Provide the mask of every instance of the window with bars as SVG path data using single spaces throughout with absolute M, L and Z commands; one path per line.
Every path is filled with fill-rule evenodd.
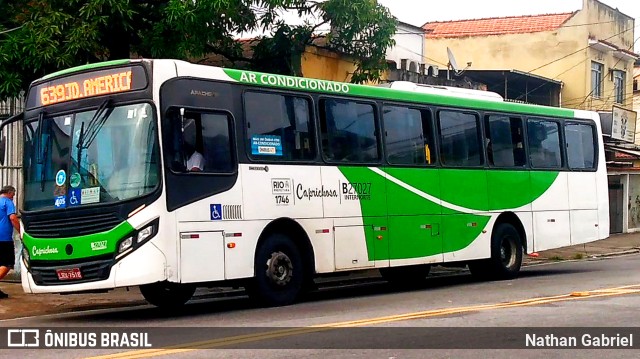
M 624 103 L 625 91 L 625 72 L 618 70 L 614 70 L 613 72 L 614 90 L 615 102 L 620 104 Z
M 591 67 L 591 93 L 593 97 L 600 98 L 602 95 L 602 84 L 603 64 L 596 62 L 592 62 Z

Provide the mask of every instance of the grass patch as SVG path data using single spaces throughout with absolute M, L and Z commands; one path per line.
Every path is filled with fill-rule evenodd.
M 585 258 L 585 255 L 582 253 L 576 253 L 573 258 L 573 259 L 580 260 Z
M 554 256 L 553 256 L 548 259 L 556 261 L 560 261 L 564 260 L 564 258 L 560 256 L 556 256 L 558 255 Z

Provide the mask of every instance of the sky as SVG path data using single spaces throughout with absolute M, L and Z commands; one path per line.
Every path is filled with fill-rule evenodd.
M 389 8 L 392 14 L 402 21 L 417 26 L 422 26 L 425 22 L 510 16 L 569 12 L 581 9 L 583 0 L 458 0 L 444 1 L 424 0 L 378 0 L 379 3 Z M 636 26 L 640 25 L 640 0 L 599 0 L 610 7 L 616 8 L 625 14 L 636 19 Z M 636 36 L 640 35 L 640 31 L 636 29 Z
M 379 3 L 387 7 L 398 20 L 420 27 L 427 22 L 512 16 L 572 12 L 582 8 L 583 0 L 447 0 L 443 1 L 429 0 L 378 0 Z M 640 37 L 640 0 L 598 0 L 601 2 L 620 11 L 625 14 L 636 19 L 636 29 L 634 30 L 636 38 Z M 304 21 L 292 13 L 284 17 L 288 24 L 300 24 Z M 240 34 L 244 38 L 251 38 L 262 34 L 262 32 Z M 640 53 L 640 41 L 636 41 L 635 53 Z

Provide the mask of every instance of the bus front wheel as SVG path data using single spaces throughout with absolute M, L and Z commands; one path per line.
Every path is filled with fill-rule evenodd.
M 304 281 L 304 270 L 300 252 L 298 248 L 290 238 L 282 234 L 272 234 L 261 243 L 256 251 L 255 262 L 255 275 L 245 287 L 250 297 L 259 303 L 268 306 L 283 306 L 293 303 L 302 292 Z
M 155 283 L 140 286 L 140 290 L 146 301 L 155 306 L 163 308 L 175 308 L 180 307 L 185 304 L 188 300 L 192 298 L 196 288 L 193 286 L 184 284 L 165 282 L 159 282 Z
M 491 240 L 491 258 L 486 260 L 476 261 L 469 264 L 469 268 L 472 274 L 477 277 L 483 279 L 512 279 L 517 277 L 521 267 L 523 256 L 523 251 L 522 240 L 516 228 L 512 225 L 508 223 L 501 223 L 496 226 L 493 232 Z

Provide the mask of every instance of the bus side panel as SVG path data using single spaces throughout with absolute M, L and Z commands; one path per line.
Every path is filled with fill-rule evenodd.
M 531 171 L 531 188 L 534 193 L 539 192 L 547 188 L 532 204 L 534 227 L 534 245 L 533 252 L 537 251 L 568 246 L 571 244 L 570 226 L 570 219 L 568 189 L 568 172 Z M 553 181 L 550 187 L 549 180 Z
M 244 219 L 248 220 L 265 219 L 274 219 L 285 217 L 300 219 L 305 218 L 323 218 L 323 208 L 322 185 L 319 166 L 271 165 L 254 165 L 240 164 L 240 170 L 242 174 L 242 188 L 244 199 Z M 337 191 L 337 186 L 332 190 Z
M 445 214 L 442 218 L 442 222 L 444 262 L 453 262 L 489 258 L 490 256 L 491 230 L 494 226 L 497 215 L 489 216 L 485 215 L 461 214 Z
M 389 266 L 389 246 L 386 197 L 386 178 L 367 167 L 333 167 L 325 166 L 321 168 L 324 209 L 324 218 L 332 218 L 335 226 L 334 238 L 336 269 L 341 270 Z
M 330 219 L 301 219 L 297 221 L 305 231 L 309 238 L 315 259 L 315 273 L 329 273 L 333 272 L 335 268 L 334 247 L 334 242 L 332 238 L 333 234 L 333 221 Z
M 598 222 L 598 239 L 603 239 L 609 236 L 610 225 L 609 218 L 609 202 L 608 189 L 607 174 L 605 154 L 600 117 L 598 113 L 594 112 L 579 110 L 575 110 L 575 116 L 578 118 L 592 119 L 596 127 L 597 132 L 595 137 L 597 141 L 598 165 L 595 175 L 596 189 L 595 196 L 597 196 Z
M 570 217 L 571 229 L 571 244 L 573 245 L 590 242 L 599 239 L 598 220 L 598 198 L 596 176 L 596 172 L 568 172 L 569 194 Z
M 534 252 L 535 245 L 534 243 L 533 216 L 533 212 L 517 212 L 515 213 L 519 220 L 522 225 L 525 232 L 526 242 L 526 253 L 530 253 Z

